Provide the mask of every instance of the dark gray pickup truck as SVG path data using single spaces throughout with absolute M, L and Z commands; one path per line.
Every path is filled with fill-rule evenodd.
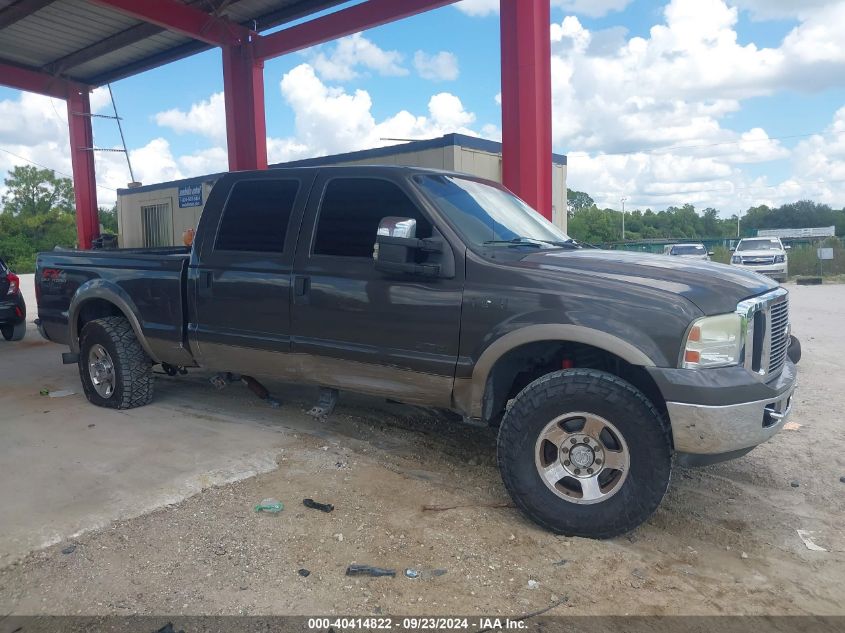
M 64 362 L 77 362 L 87 398 L 97 406 L 133 408 L 152 401 L 155 363 L 170 371 L 195 367 L 363 393 L 456 411 L 469 422 L 498 426 L 498 461 L 504 482 L 518 507 L 539 524 L 558 533 L 604 538 L 635 528 L 656 510 L 668 486 L 673 460 L 689 466 L 740 456 L 777 433 L 789 413 L 801 345 L 790 333 L 787 291 L 761 275 L 718 264 L 583 248 L 499 185 L 464 175 L 409 168 L 343 167 L 233 173 L 221 177 L 210 194 L 191 249 L 47 252 L 39 255 L 36 275 L 40 332 L 48 339 L 70 346 Z

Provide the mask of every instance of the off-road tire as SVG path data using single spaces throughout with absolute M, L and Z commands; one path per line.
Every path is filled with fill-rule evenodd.
M 15 325 L 8 325 L 0 327 L 0 332 L 5 340 L 10 341 L 20 341 L 25 337 L 26 331 L 26 321 L 22 321 Z
M 602 539 L 618 536 L 636 528 L 650 517 L 659 505 L 669 485 L 672 461 L 671 439 L 668 423 L 644 394 L 627 382 L 609 373 L 590 369 L 569 369 L 548 374 L 534 381 L 520 392 L 503 418 L 498 435 L 497 454 L 499 467 L 505 486 L 518 508 L 534 522 L 557 534 Z M 536 442 L 544 427 L 557 417 L 569 412 L 584 412 L 600 416 L 613 424 L 623 434 L 630 456 L 628 475 L 617 492 L 605 500 L 591 505 L 579 504 L 563 499 L 552 492 L 538 473 L 534 456 Z
M 85 394 L 89 401 L 98 406 L 117 409 L 131 409 L 149 404 L 153 397 L 154 378 L 151 359 L 144 351 L 127 319 L 123 317 L 112 316 L 89 321 L 83 328 L 80 340 L 80 351 L 78 363 L 80 376 Z M 96 344 L 102 345 L 110 356 L 114 365 L 115 383 L 113 393 L 107 398 L 101 396 L 96 390 L 92 382 L 88 366 L 88 358 L 91 347 Z

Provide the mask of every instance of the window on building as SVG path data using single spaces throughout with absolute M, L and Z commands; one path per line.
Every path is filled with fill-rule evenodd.
M 319 255 L 372 258 L 379 223 L 384 217 L 392 216 L 415 219 L 417 223 L 416 237 L 421 238 L 431 237 L 431 226 L 408 196 L 395 184 L 385 180 L 361 178 L 332 179 L 326 187 L 320 211 L 314 243 L 313 254 Z
M 169 201 L 164 203 L 141 206 L 144 242 L 144 247 L 161 247 L 173 245 L 173 230 L 172 213 Z
M 288 226 L 299 187 L 299 180 L 249 180 L 236 183 L 229 196 L 220 225 L 215 247 L 218 250 L 249 251 L 279 253 L 283 251 Z

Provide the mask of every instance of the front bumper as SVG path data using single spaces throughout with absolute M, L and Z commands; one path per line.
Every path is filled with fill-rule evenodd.
M 677 453 L 704 456 L 723 455 L 725 459 L 741 454 L 768 440 L 782 428 L 791 412 L 792 399 L 797 383 L 797 367 L 791 360 L 787 360 L 779 376 L 769 383 L 763 382 L 741 367 L 694 371 L 688 370 L 655 370 L 651 372 L 665 398 L 673 435 L 674 446 Z
M 785 263 L 773 264 L 765 264 L 761 265 L 749 264 L 741 264 L 731 263 L 732 266 L 779 279 L 785 279 L 788 275 L 788 264 L 784 262 Z

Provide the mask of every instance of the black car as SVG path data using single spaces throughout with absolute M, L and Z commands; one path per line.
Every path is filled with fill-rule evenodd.
M 4 261 L 0 258 L 0 332 L 5 339 L 11 341 L 18 341 L 24 338 L 26 331 L 26 305 L 20 289 L 19 278 L 7 266 Z

